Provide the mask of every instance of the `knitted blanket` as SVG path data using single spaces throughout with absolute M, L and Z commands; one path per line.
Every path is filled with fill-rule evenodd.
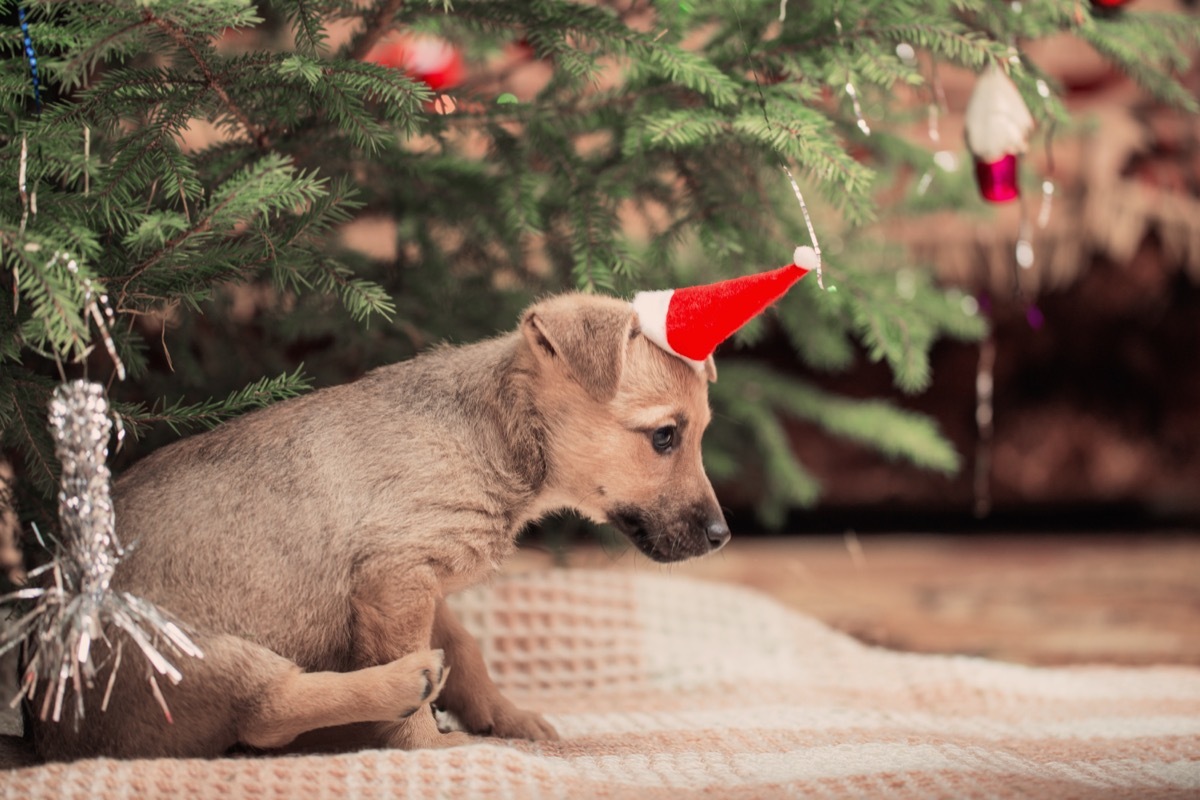
M 669 576 L 611 572 L 555 571 L 506 578 L 455 598 L 463 622 L 479 636 L 497 684 L 518 704 L 544 711 L 564 738 L 554 743 L 482 741 L 477 745 L 437 751 L 368 751 L 348 755 L 126 762 L 96 760 L 0 773 L 0 798 L 184 797 L 321 798 L 465 797 L 544 798 L 790 797 L 989 798 L 1200 797 L 1200 670 L 1189 668 L 1031 668 L 970 658 L 905 654 L 871 648 L 748 590 Z

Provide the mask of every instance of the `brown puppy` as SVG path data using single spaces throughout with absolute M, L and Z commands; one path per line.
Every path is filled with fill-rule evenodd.
M 527 522 L 564 508 L 616 525 L 650 558 L 671 562 L 707 553 L 725 544 L 730 534 L 701 463 L 700 438 L 709 420 L 707 381 L 716 378 L 710 358 L 699 372 L 640 336 L 631 304 L 610 298 L 564 294 L 527 309 L 515 333 L 461 348 L 445 347 L 403 363 L 375 370 L 359 381 L 282 403 L 162 449 L 134 466 L 114 486 L 117 520 L 121 540 L 137 544 L 116 571 L 115 586 L 153 601 L 191 625 L 205 658 L 180 660 L 183 682 L 162 688 L 174 721 L 166 722 L 137 665 L 121 667 L 107 712 L 96 712 L 104 685 L 96 687 L 81 725 L 33 722 L 35 743 L 42 758 L 218 756 L 237 744 L 281 748 L 310 730 L 356 724 L 372 744 L 409 748 L 447 746 L 469 741 L 463 733 L 440 734 L 426 705 L 435 697 L 473 733 L 520 738 L 556 738 L 555 730 L 536 713 L 517 708 L 500 694 L 488 676 L 478 647 L 443 603 L 444 596 L 492 575 Z

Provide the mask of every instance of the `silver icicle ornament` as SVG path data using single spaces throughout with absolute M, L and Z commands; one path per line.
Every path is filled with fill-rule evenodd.
M 59 497 L 61 539 L 55 560 L 29 574 L 42 585 L 19 590 L 0 599 L 0 604 L 34 600 L 34 605 L 0 635 L 0 654 L 24 643 L 25 656 L 20 688 L 12 704 L 28 697 L 40 719 L 61 720 L 68 689 L 72 692 L 76 724 L 84 717 L 86 689 L 94 687 L 101 672 L 108 668 L 107 685 L 99 708 L 105 711 L 127 639 L 144 655 L 148 687 L 170 721 L 170 714 L 157 682 L 156 673 L 177 684 L 184 676 L 167 656 L 203 658 L 202 652 L 170 615 L 141 598 L 110 588 L 114 572 L 126 550 L 117 539 L 107 457 L 112 422 L 102 386 L 86 381 L 73 381 L 58 386 L 49 405 L 50 425 L 62 470 Z

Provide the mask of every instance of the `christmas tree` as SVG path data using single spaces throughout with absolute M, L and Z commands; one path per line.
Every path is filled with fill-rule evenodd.
M 1081 37 L 1160 99 L 1194 110 L 1196 101 L 1173 80 L 1200 34 L 1195 18 L 1072 0 L 1038 2 L 846 0 L 675 0 L 580 3 L 561 0 L 318 0 L 4 3 L 0 152 L 7 189 L 0 194 L 0 418 L 4 447 L 19 469 L 23 513 L 37 517 L 59 485 L 44 410 L 57 383 L 84 370 L 102 381 L 132 439 L 121 458 L 317 386 L 344 381 L 442 340 L 468 341 L 513 327 L 518 310 L 537 294 L 568 289 L 615 293 L 700 283 L 783 265 L 796 245 L 825 241 L 822 276 L 804 281 L 770 317 L 742 331 L 743 345 L 774 332 L 812 369 L 844 370 L 861 354 L 888 363 L 900 388 L 915 393 L 930 384 L 929 350 L 938 337 L 979 338 L 986 325 L 959 291 L 937 287 L 921 266 L 870 234 L 880 197 L 905 177 L 935 173 L 934 155 L 903 134 L 938 101 L 930 83 L 939 64 L 1003 69 L 1044 128 L 1069 121 L 1052 83 L 1021 54 L 1023 43 L 1065 31 Z M 716 415 L 705 455 L 716 480 L 761 464 L 760 513 L 768 523 L 817 498 L 818 486 L 789 449 L 779 415 L 794 415 L 895 458 L 951 473 L 960 460 L 931 421 L 883 402 L 831 396 L 776 364 L 726 359 L 711 393 Z M 384 231 L 374 252 L 353 246 L 366 225 Z

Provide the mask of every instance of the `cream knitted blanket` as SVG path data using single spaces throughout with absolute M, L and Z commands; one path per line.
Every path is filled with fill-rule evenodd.
M 98 760 L 0 773 L 0 798 L 132 798 L 177 797 L 321 798 L 465 797 L 541 798 L 778 797 L 999 798 L 1200 797 L 1200 670 L 1188 668 L 1030 668 L 970 658 L 904 654 L 868 647 L 748 590 L 676 577 L 612 572 L 556 571 L 505 578 L 455 599 L 464 623 L 479 636 L 496 681 L 516 703 L 545 712 L 564 737 L 557 743 L 483 741 L 478 745 L 439 751 L 369 751 L 349 755 L 131 762 Z

